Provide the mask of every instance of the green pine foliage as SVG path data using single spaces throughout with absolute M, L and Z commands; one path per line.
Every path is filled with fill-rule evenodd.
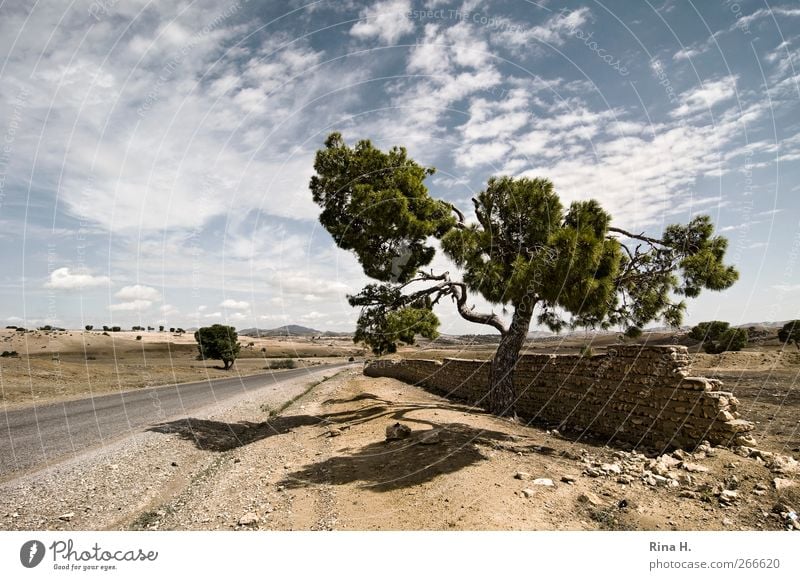
M 607 328 L 620 325 L 632 337 L 648 322 L 660 319 L 675 327 L 682 322 L 686 298 L 696 297 L 702 289 L 721 290 L 729 287 L 738 279 L 738 271 L 723 262 L 728 240 L 714 234 L 710 217 L 698 216 L 685 225 L 669 225 L 660 239 L 631 233 L 612 226 L 612 218 L 596 200 L 577 201 L 564 208 L 552 182 L 543 178 L 491 177 L 485 189 L 473 197 L 475 220 L 468 222 L 454 205 L 431 197 L 423 181 L 435 172 L 412 161 L 403 147 L 395 147 L 385 154 L 365 139 L 349 147 L 339 133 L 332 133 L 317 154 L 310 186 L 314 200 L 322 209 L 319 220 L 340 248 L 354 251 L 367 275 L 377 281 L 348 299 L 352 306 L 361 308 L 355 339 L 366 343 L 376 353 L 394 352 L 400 343 L 412 344 L 415 334 L 435 338 L 439 321 L 432 307 L 446 299 L 453 302 L 464 319 L 493 326 L 517 354 L 535 309 L 538 322 L 556 331 L 569 327 Z M 461 279 L 424 270 L 434 257 L 436 239 L 445 255 L 460 268 Z M 513 317 L 510 326 L 496 313 L 476 312 L 468 297 L 474 292 Z
M 729 322 L 719 321 L 710 321 L 700 323 L 691 329 L 689 333 L 689 337 L 702 342 L 704 352 L 711 354 L 718 354 L 727 351 L 739 351 L 747 345 L 749 336 L 746 329 L 730 328 Z

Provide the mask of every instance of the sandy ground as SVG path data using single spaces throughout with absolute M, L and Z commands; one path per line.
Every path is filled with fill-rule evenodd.
M 164 424 L 125 446 L 1 487 L 0 520 L 4 529 L 42 529 L 315 530 L 597 530 L 780 530 L 792 526 L 789 513 L 800 505 L 799 466 L 792 458 L 768 450 L 700 448 L 693 454 L 655 455 L 649 450 L 610 449 L 590 440 L 572 441 L 541 426 L 524 426 L 447 400 L 396 380 L 366 378 L 356 367 L 318 385 L 278 416 L 268 417 L 262 400 L 244 401 L 224 411 L 190 420 Z M 399 421 L 414 430 L 408 439 L 386 442 L 385 427 Z M 129 477 L 144 472 L 148 477 Z
M 299 366 L 311 366 L 325 362 L 343 361 L 352 356 L 363 357 L 363 350 L 346 338 L 304 339 L 291 340 L 277 338 L 267 339 L 239 338 L 242 345 L 240 357 L 230 371 L 224 371 L 220 361 L 198 361 L 196 343 L 191 334 L 177 335 L 155 332 L 124 332 L 104 334 L 100 331 L 32 332 L 20 333 L 4 329 L 0 331 L 0 351 L 16 351 L 18 356 L 0 357 L 0 409 L 87 396 L 122 390 L 175 383 L 257 374 L 274 364 L 290 358 Z

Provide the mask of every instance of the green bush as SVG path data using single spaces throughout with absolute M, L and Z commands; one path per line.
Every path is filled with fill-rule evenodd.
M 689 337 L 702 342 L 702 347 L 705 352 L 711 354 L 718 354 L 728 351 L 739 351 L 747 345 L 748 339 L 748 330 L 740 328 L 731 328 L 728 322 L 720 321 L 703 322 L 692 328 L 689 333 Z
M 794 320 L 785 324 L 778 333 L 778 337 L 780 341 L 786 344 L 795 343 L 796 348 L 800 349 L 800 320 Z
M 278 360 L 270 361 L 268 365 L 264 368 L 271 370 L 282 369 L 292 369 L 296 368 L 296 361 L 293 359 L 280 359 Z

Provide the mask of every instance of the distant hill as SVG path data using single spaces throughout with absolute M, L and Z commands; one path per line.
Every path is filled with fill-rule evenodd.
M 292 324 L 270 329 L 248 328 L 237 331 L 239 335 L 253 337 L 314 337 L 350 337 L 353 333 L 327 331 L 323 331 L 299 325 Z
M 312 328 L 291 324 L 272 329 L 268 329 L 250 328 L 239 330 L 237 334 L 241 335 L 255 337 L 297 336 L 319 336 L 325 334 L 321 331 Z

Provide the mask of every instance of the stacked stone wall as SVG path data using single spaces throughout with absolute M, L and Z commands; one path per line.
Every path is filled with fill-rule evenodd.
M 650 346 L 627 345 L 608 348 L 607 353 L 593 356 L 569 355 L 523 355 L 515 368 L 514 380 L 517 394 L 516 411 L 528 419 L 612 441 L 665 448 L 670 447 L 692 448 L 706 440 L 714 444 L 729 445 L 754 427 L 737 413 L 738 400 L 730 393 L 722 390 L 720 380 L 690 376 L 688 351 L 683 346 Z M 485 403 L 489 382 L 489 361 L 448 358 L 443 361 L 405 359 L 373 361 L 365 367 L 364 374 L 374 377 L 392 377 L 480 407 Z

